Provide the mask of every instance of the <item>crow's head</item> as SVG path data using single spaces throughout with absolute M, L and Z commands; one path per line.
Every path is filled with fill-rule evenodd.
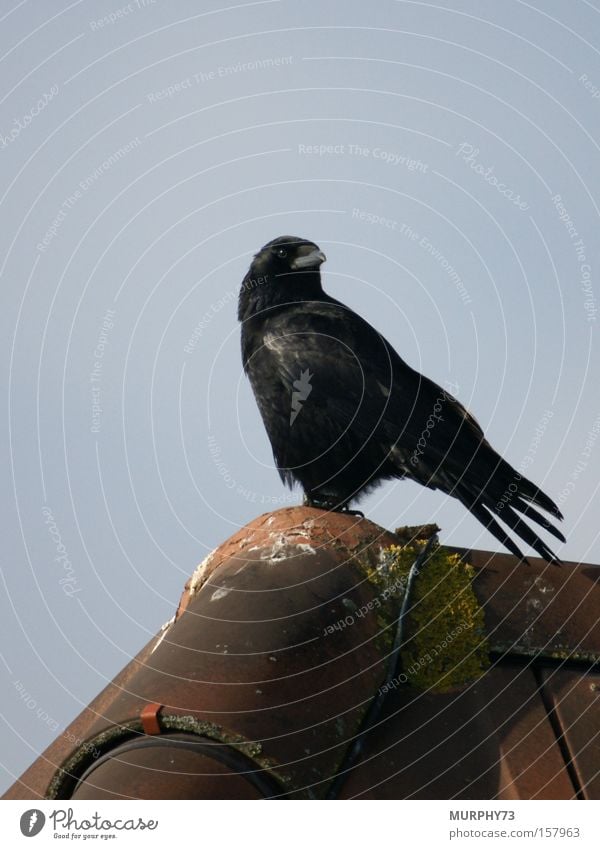
M 240 292 L 239 315 L 240 319 L 260 310 L 279 303 L 313 298 L 320 290 L 320 266 L 327 258 L 316 244 L 306 239 L 293 236 L 280 236 L 266 244 L 255 256 L 242 285 Z
M 255 256 L 251 268 L 258 272 L 276 275 L 284 275 L 301 271 L 316 271 L 326 259 L 325 255 L 316 244 L 306 239 L 292 236 L 280 236 L 266 244 Z

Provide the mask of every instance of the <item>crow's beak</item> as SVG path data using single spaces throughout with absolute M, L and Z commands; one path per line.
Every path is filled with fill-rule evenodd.
M 292 261 L 291 266 L 294 270 L 313 268 L 318 268 L 322 263 L 326 261 L 326 256 L 323 251 L 315 247 L 308 245 L 299 248 L 297 257 Z

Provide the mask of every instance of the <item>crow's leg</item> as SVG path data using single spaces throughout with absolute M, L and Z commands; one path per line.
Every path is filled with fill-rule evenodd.
M 310 507 L 337 512 L 341 512 L 363 518 L 365 514 L 358 510 L 351 510 L 349 507 L 349 500 L 341 502 L 337 502 L 331 499 L 315 497 L 312 493 L 305 492 L 303 498 L 303 505 Z

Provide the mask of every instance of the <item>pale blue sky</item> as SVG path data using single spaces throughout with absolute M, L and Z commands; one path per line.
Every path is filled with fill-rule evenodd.
M 598 349 L 599 249 L 600 4 L 585 0 L 380 2 L 276 0 L 252 3 L 170 2 L 0 2 L 0 255 L 3 423 L 9 427 L 2 442 L 4 540 L 0 610 L 3 693 L 0 728 L 4 788 L 14 779 L 172 614 L 185 579 L 206 553 L 258 513 L 300 499 L 282 488 L 240 360 L 234 296 L 254 251 L 271 238 L 288 233 L 311 238 L 325 251 L 324 286 L 383 332 L 408 362 L 453 390 L 480 420 L 494 446 L 563 505 L 568 544 L 559 550 L 564 558 L 600 563 L 597 486 L 600 478 Z M 385 526 L 437 521 L 443 542 L 497 550 L 496 542 L 455 501 L 408 483 L 384 485 L 363 502 L 366 515 Z

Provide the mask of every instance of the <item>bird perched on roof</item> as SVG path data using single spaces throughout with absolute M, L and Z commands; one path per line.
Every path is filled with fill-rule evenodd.
M 306 504 L 340 511 L 383 480 L 406 478 L 456 497 L 513 555 L 525 559 L 498 519 L 549 562 L 560 561 L 522 517 L 529 518 L 563 542 L 565 538 L 536 507 L 559 519 L 563 518 L 556 504 L 534 484 L 521 475 L 492 448 L 474 417 L 453 396 L 404 362 L 384 337 L 355 312 L 326 293 L 321 286 L 320 266 L 327 258 L 315 243 L 298 237 L 282 236 L 266 244 L 255 256 L 239 292 L 238 317 L 241 323 L 242 359 L 272 446 L 278 471 L 285 485 L 301 484 Z

